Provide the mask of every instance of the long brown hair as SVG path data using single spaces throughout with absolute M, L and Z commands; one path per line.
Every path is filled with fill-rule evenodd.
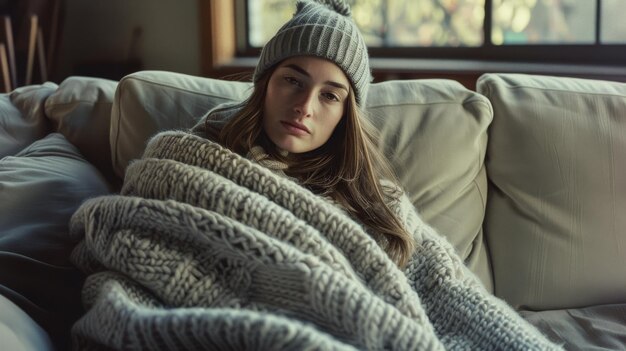
M 264 101 L 268 83 L 274 69 L 269 69 L 265 75 L 258 80 L 250 97 L 241 103 L 239 111 L 229 122 L 218 130 L 207 121 L 205 127 L 208 134 L 213 136 L 219 143 L 239 154 L 246 154 L 254 145 L 261 145 L 272 157 L 289 165 L 297 163 L 297 167 L 289 167 L 284 171 L 287 175 L 295 178 L 316 194 L 329 197 L 343 206 L 350 215 L 357 218 L 365 225 L 381 235 L 377 240 L 393 261 L 402 268 L 406 265 L 415 248 L 415 242 L 388 205 L 392 201 L 398 201 L 401 192 L 397 186 L 390 185 L 398 183 L 393 171 L 376 145 L 376 130 L 358 107 L 352 89 L 349 93 L 344 115 L 327 142 L 316 150 L 300 154 L 281 155 L 265 134 L 262 124 Z M 390 181 L 389 185 L 381 184 L 381 178 Z

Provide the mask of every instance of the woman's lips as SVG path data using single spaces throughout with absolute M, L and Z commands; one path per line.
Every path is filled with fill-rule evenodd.
M 298 136 L 303 135 L 310 134 L 310 132 L 307 127 L 301 124 L 297 123 L 284 121 L 280 121 L 280 122 L 287 131 L 291 134 L 298 135 Z

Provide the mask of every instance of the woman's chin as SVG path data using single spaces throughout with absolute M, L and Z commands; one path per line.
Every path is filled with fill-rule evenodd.
M 293 138 L 287 138 L 287 140 L 281 140 L 278 142 L 273 141 L 278 150 L 282 153 L 290 153 L 295 154 L 302 153 L 312 150 L 297 140 L 290 140 Z
M 277 150 L 278 148 L 279 153 L 284 154 L 297 154 L 302 153 L 307 151 L 302 149 L 296 146 L 282 145 L 277 145 Z

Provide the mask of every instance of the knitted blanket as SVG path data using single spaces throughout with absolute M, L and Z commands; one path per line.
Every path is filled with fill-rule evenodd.
M 406 269 L 401 271 L 362 227 L 330 203 L 288 179 L 200 137 L 183 132 L 163 132 L 149 142 L 143 157 L 129 166 L 121 193 L 92 199 L 83 204 L 71 219 L 71 235 L 79 242 L 72 255 L 72 261 L 88 275 L 83 291 L 83 302 L 88 312 L 73 326 L 73 345 L 79 349 L 193 350 L 200 349 L 233 350 L 435 350 L 452 349 L 475 350 L 544 350 L 557 349 L 505 304 L 487 293 L 473 275 L 467 271 L 451 245 L 420 220 L 405 195 L 394 209 L 418 242 L 418 248 Z

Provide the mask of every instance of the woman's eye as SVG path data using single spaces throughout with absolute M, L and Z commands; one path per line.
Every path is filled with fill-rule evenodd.
M 339 97 L 336 95 L 332 93 L 324 93 L 323 95 L 327 100 L 332 101 L 340 101 Z
M 302 86 L 301 82 L 298 80 L 292 77 L 285 77 L 285 81 L 289 82 L 288 83 L 299 87 Z

